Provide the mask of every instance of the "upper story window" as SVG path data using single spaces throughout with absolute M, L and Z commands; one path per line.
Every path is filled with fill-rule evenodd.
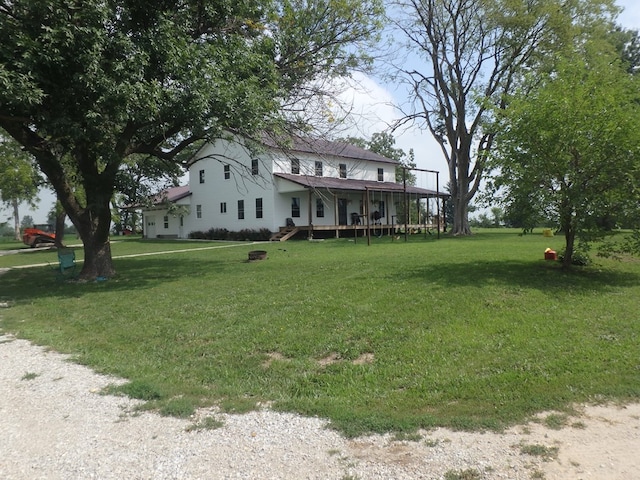
M 342 163 L 340 164 L 339 165 L 339 178 L 347 178 L 347 165 Z
M 258 159 L 252 159 L 251 168 L 251 174 L 254 175 L 254 176 L 259 174 L 259 163 Z
M 204 184 L 205 182 L 205 170 L 200 170 L 199 173 L 199 182 L 200 184 Z
M 223 166 L 224 172 L 224 178 L 225 180 L 230 179 L 230 165 L 227 164 Z
M 378 174 L 377 172 L 378 181 L 382 182 L 383 180 L 384 182 L 384 169 L 382 168 L 378 168 Z
M 316 161 L 315 164 L 315 176 L 323 176 L 323 162 L 321 161 Z
M 300 174 L 300 160 L 297 158 L 292 158 L 291 161 L 291 173 L 294 174 Z

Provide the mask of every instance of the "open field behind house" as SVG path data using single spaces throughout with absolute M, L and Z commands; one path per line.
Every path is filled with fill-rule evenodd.
M 196 250 L 210 244 L 197 242 L 151 242 L 132 239 L 112 244 L 114 257 L 147 251 L 192 250 L 166 254 L 115 259 L 118 277 L 102 283 L 58 283 L 50 266 L 8 270 L 0 278 L 0 301 L 10 307 L 0 310 L 0 329 L 71 355 L 97 371 L 129 379 L 128 384 L 111 388 L 146 401 L 145 408 L 157 408 L 163 415 L 188 416 L 199 406 L 218 405 L 225 411 L 241 412 L 266 404 L 276 409 L 323 417 L 347 435 L 388 431 L 410 432 L 418 428 L 497 429 L 524 421 L 541 411 L 570 412 L 573 404 L 637 401 L 640 396 L 640 261 L 597 259 L 596 265 L 569 273 L 542 259 L 545 248 L 560 249 L 563 239 L 535 235 L 518 236 L 514 230 L 487 230 L 469 238 L 427 238 L 412 235 L 409 241 L 376 238 L 370 247 L 364 239 L 238 245 L 231 248 Z M 55 264 L 55 252 L 0 256 L 0 268 L 28 264 L 28 257 Z M 248 250 L 266 249 L 267 260 L 246 262 Z

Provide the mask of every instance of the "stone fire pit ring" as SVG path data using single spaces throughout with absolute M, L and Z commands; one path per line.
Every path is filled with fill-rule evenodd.
M 263 250 L 253 250 L 255 251 L 250 251 L 248 254 L 248 260 L 250 261 L 254 261 L 263 260 L 267 258 L 267 252 Z

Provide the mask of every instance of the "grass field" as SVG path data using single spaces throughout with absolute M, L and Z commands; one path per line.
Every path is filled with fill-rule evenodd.
M 50 266 L 12 270 L 0 276 L 0 300 L 11 307 L 0 310 L 0 328 L 75 356 L 78 361 L 100 371 L 131 380 L 121 391 L 148 401 L 147 406 L 169 415 L 187 416 L 197 407 L 216 404 L 226 411 L 244 411 L 260 405 L 324 417 L 347 435 L 394 430 L 404 431 L 441 426 L 465 429 L 500 429 L 544 410 L 568 411 L 575 402 L 636 401 L 640 398 L 640 261 L 597 259 L 595 265 L 568 273 L 542 258 L 546 247 L 561 249 L 562 239 L 533 235 L 519 236 L 512 230 L 485 230 L 471 237 L 434 239 L 415 235 L 407 242 L 375 239 L 372 245 L 345 239 L 316 242 L 301 241 L 198 250 L 213 243 L 127 240 L 112 245 L 113 256 L 191 248 L 186 252 L 116 259 L 117 277 L 104 283 L 58 283 Z M 35 260 L 55 263 L 55 252 L 0 256 L 0 269 Z M 259 248 L 269 251 L 267 260 L 247 263 L 247 252 Z

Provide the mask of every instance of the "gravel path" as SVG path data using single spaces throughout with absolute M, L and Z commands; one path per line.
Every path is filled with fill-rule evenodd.
M 134 414 L 136 401 L 121 397 L 100 395 L 101 388 L 120 380 L 99 375 L 61 355 L 12 337 L 0 335 L 0 478 L 5 479 L 313 479 L 390 479 L 442 479 L 457 472 L 461 478 L 496 479 L 640 479 L 640 404 L 623 407 L 589 407 L 572 425 L 561 430 L 549 430 L 536 423 L 511 429 L 503 434 L 461 433 L 439 429 L 422 433 L 422 440 L 414 442 L 396 441 L 385 435 L 348 440 L 327 429 L 325 421 L 265 410 L 242 415 L 228 415 L 210 411 L 199 412 L 198 417 L 188 420 L 161 417 L 152 413 Z M 185 431 L 208 415 L 224 422 L 222 428 Z M 555 458 L 546 461 L 543 456 L 524 453 L 525 446 L 545 447 L 550 454 L 557 450 Z

